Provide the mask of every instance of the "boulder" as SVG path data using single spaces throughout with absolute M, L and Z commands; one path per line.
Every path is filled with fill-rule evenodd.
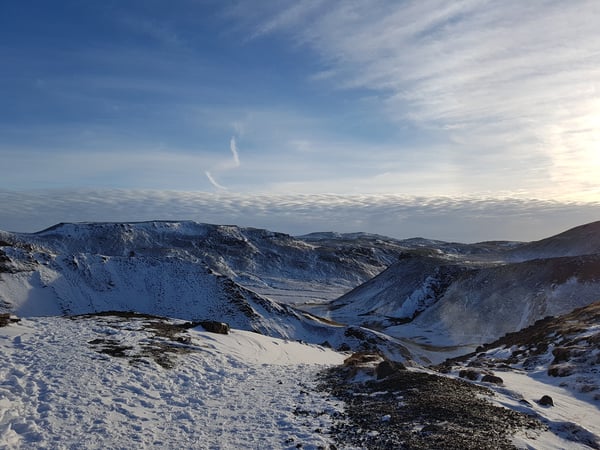
M 382 379 L 387 377 L 391 375 L 400 370 L 404 370 L 406 369 L 403 364 L 394 362 L 389 360 L 384 360 L 377 365 L 376 370 L 377 379 Z
M 484 382 L 496 384 L 500 384 L 499 385 L 503 384 L 503 379 L 500 377 L 493 375 L 487 374 L 482 377 L 481 381 Z
M 459 371 L 459 377 L 461 378 L 465 378 L 474 381 L 478 380 L 480 375 L 480 372 L 470 369 L 464 369 Z
M 543 406 L 554 406 L 553 399 L 548 395 L 543 395 L 538 402 L 539 404 Z
M 229 325 L 227 323 L 215 321 L 203 321 L 199 323 L 206 331 L 219 334 L 228 334 L 230 329 Z

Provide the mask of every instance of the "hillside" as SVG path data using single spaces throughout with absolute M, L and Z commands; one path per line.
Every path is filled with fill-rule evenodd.
M 509 251 L 508 254 L 510 258 L 522 260 L 541 258 L 546 258 L 568 256 L 576 256 L 600 253 L 600 221 L 598 221 L 576 227 L 554 236 L 544 239 L 525 244 Z
M 370 327 L 404 340 L 414 353 L 420 353 L 430 359 L 439 360 L 451 349 L 459 354 L 510 332 L 519 330 L 548 315 L 560 315 L 597 300 L 600 289 L 600 253 L 595 243 L 600 241 L 599 222 L 576 228 L 539 242 L 523 244 L 486 243 L 486 252 L 442 251 L 449 246 L 436 243 L 435 249 L 427 248 L 407 250 L 398 261 L 380 274 L 330 303 L 314 309 L 316 313 L 336 321 Z
M 181 321 L 154 318 L 103 315 L 74 318 L 51 317 L 27 319 L 0 329 L 0 449 L 69 448 L 102 449 L 159 448 L 163 449 L 254 448 L 295 448 L 299 443 L 309 448 L 326 447 L 333 442 L 327 431 L 333 416 L 341 413 L 343 406 L 339 401 L 323 397 L 314 389 L 316 373 L 323 367 L 342 362 L 343 356 L 331 350 L 236 330 L 227 335 L 208 333 L 201 328 L 184 329 L 177 326 Z M 299 417 L 300 409 L 323 412 L 315 417 Z
M 200 261 L 217 273 L 224 275 L 258 293 L 265 294 L 276 300 L 288 303 L 319 302 L 331 300 L 379 273 L 395 260 L 403 247 L 395 239 L 366 235 L 362 241 L 356 242 L 349 238 L 326 243 L 306 241 L 284 234 L 265 230 L 225 225 L 212 225 L 186 221 L 178 222 L 154 221 L 138 223 L 95 223 L 59 224 L 36 234 L 0 234 L 0 239 L 42 246 L 55 253 L 68 254 L 98 254 L 111 257 L 145 257 L 164 258 L 175 257 L 192 261 Z
M 226 275 L 217 272 L 199 256 L 211 255 L 222 247 L 230 254 L 229 263 L 247 266 L 255 264 L 246 252 L 257 248 L 234 227 L 217 227 L 191 223 L 152 222 L 140 224 L 63 224 L 33 235 L 3 234 L 0 249 L 0 310 L 23 316 L 71 315 L 109 311 L 131 311 L 195 321 L 202 320 L 215 320 L 228 323 L 232 328 L 257 332 L 275 337 L 327 344 L 336 348 L 354 348 L 377 345 L 391 354 L 407 354 L 397 340 L 366 330 L 362 330 L 325 321 L 259 294 L 241 285 Z M 310 247 L 289 237 L 277 236 L 278 244 L 287 239 L 290 255 L 270 263 L 269 270 L 283 278 L 292 272 L 299 279 L 309 279 L 310 270 L 320 266 L 330 270 L 351 266 L 340 257 L 325 264 L 324 259 L 301 272 L 297 265 L 298 260 L 319 257 L 302 254 Z M 268 233 L 249 230 L 251 236 L 258 234 L 267 239 Z M 224 271 L 231 274 L 231 266 L 227 265 Z M 275 248 L 261 241 L 264 248 Z M 207 241 L 208 250 L 202 248 Z
M 0 232 L 0 424 L 0 447 L 17 449 L 79 446 L 89 436 L 95 436 L 83 448 L 254 448 L 378 448 L 379 443 L 427 448 L 599 448 L 600 431 L 594 418 L 598 403 L 597 343 L 600 253 L 596 251 L 597 225 L 590 224 L 535 243 L 491 242 L 472 244 L 449 243 L 419 238 L 398 240 L 362 233 L 318 233 L 297 237 L 255 229 L 184 222 L 62 224 L 34 234 Z M 228 322 L 229 334 L 206 333 L 201 321 Z M 457 356 L 435 371 L 423 366 Z M 545 393 L 554 399 L 554 407 L 539 403 Z

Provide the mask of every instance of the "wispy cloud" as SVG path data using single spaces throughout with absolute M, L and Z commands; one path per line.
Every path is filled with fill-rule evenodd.
M 600 219 L 600 203 L 563 202 L 512 198 L 419 197 L 396 195 L 344 195 L 324 194 L 302 195 L 245 195 L 222 191 L 211 193 L 192 191 L 120 190 L 78 190 L 12 191 L 0 190 L 0 229 L 27 232 L 38 231 L 59 222 L 99 221 L 182 220 L 257 227 L 294 234 L 303 234 L 315 231 L 332 231 L 345 232 L 364 231 L 400 238 L 419 236 L 459 242 L 471 242 L 495 239 L 529 240 L 543 238 L 574 226 Z
M 402 123 L 408 120 L 423 129 L 447 137 L 448 148 L 465 178 L 488 170 L 488 176 L 499 184 L 516 185 L 547 197 L 558 194 L 581 195 L 600 184 L 600 90 L 597 81 L 600 77 L 600 8 L 595 0 L 525 2 L 514 0 L 495 2 L 472 0 L 449 2 L 438 0 L 345 2 L 334 6 L 310 0 L 279 4 L 243 19 L 254 20 L 249 34 L 256 39 L 275 33 L 287 34 L 298 44 L 309 46 L 321 56 L 322 66 L 313 78 L 346 89 L 367 89 L 379 92 L 382 106 L 390 119 Z M 517 171 L 520 175 L 507 178 L 497 167 Z
M 212 185 L 218 189 L 222 190 L 226 190 L 227 188 L 218 183 L 214 178 L 209 171 L 205 171 L 205 174 L 208 179 Z
M 240 165 L 239 153 L 238 153 L 236 141 L 235 136 L 232 136 L 230 140 L 230 148 L 233 158 L 233 166 L 235 167 L 239 167 Z
M 229 145 L 232 156 L 230 160 L 222 161 L 220 162 L 209 171 L 205 171 L 206 176 L 212 185 L 216 188 L 220 190 L 227 190 L 227 188 L 218 182 L 216 180 L 212 173 L 213 171 L 217 171 L 220 173 L 233 169 L 239 168 L 241 164 L 235 136 L 231 136 Z

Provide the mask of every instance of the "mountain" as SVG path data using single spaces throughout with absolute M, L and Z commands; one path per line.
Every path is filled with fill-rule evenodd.
M 256 229 L 194 222 L 157 222 L 60 224 L 35 234 L 0 232 L 0 447 L 9 449 L 70 447 L 87 448 L 214 448 L 219 447 L 318 448 L 389 447 L 434 448 L 600 448 L 600 430 L 597 420 L 598 384 L 598 323 L 600 276 L 597 224 L 591 224 L 533 243 L 495 241 L 472 244 L 451 243 L 420 238 L 397 240 L 364 233 L 315 233 L 298 237 Z M 203 321 L 223 321 L 232 326 L 227 335 L 205 332 Z M 440 366 L 421 366 L 459 356 Z
M 600 254 L 600 221 L 590 223 L 576 227 L 554 236 L 544 239 L 522 245 L 508 251 L 508 257 L 512 259 L 525 260 L 540 258 L 546 258 L 566 256 L 576 256 L 594 254 Z
M 507 334 L 495 341 L 482 345 L 474 352 L 458 358 L 450 359 L 441 364 L 437 369 L 448 375 L 467 379 L 495 390 L 503 406 L 520 411 L 541 419 L 550 431 L 571 441 L 557 448 L 600 448 L 600 423 L 597 419 L 600 399 L 600 387 L 598 369 L 600 361 L 600 302 L 596 302 L 559 316 L 548 316 L 521 330 Z M 553 446 L 538 442 L 536 448 L 552 448 Z
M 20 234 L 0 233 L 0 240 L 40 246 L 54 253 L 69 254 L 97 254 L 109 257 L 142 257 L 165 258 L 175 257 L 192 261 L 200 261 L 213 270 L 257 292 L 286 303 L 321 302 L 331 300 L 378 274 L 394 261 L 403 248 L 397 240 L 366 234 L 360 242 L 348 237 L 326 242 L 300 239 L 284 234 L 258 229 L 233 226 L 204 224 L 188 221 L 176 222 L 154 221 L 138 223 L 93 223 L 59 224 L 41 232 L 33 234 Z
M 600 387 L 597 383 L 597 366 L 600 362 L 600 300 L 559 316 L 548 316 L 537 321 L 532 325 L 515 332 L 509 333 L 494 341 L 478 347 L 476 352 L 454 359 L 447 360 L 441 367 L 468 368 L 482 372 L 493 370 L 517 370 L 556 381 L 563 387 L 596 401 L 600 401 Z
M 347 342 L 339 336 L 344 324 L 378 331 L 377 341 L 385 335 L 404 340 L 414 353 L 437 360 L 436 347 L 446 351 L 464 352 L 484 342 L 530 325 L 543 316 L 562 314 L 596 300 L 600 291 L 600 257 L 598 251 L 600 222 L 585 225 L 534 243 L 490 242 L 471 244 L 450 243 L 419 238 L 396 240 L 366 233 L 315 233 L 298 237 L 258 229 L 184 222 L 157 221 L 137 223 L 96 223 L 60 224 L 35 234 L 0 233 L 0 270 L 5 272 L 0 290 L 0 300 L 6 309 L 22 314 L 74 314 L 115 309 L 163 315 L 189 320 L 212 319 L 230 322 L 233 327 L 285 337 L 341 345 Z
M 544 240 L 528 244 L 506 243 L 485 243 L 486 252 L 465 251 L 443 252 L 447 245 L 408 251 L 399 260 L 377 276 L 314 312 L 336 321 L 370 327 L 411 342 L 411 350 L 437 360 L 452 348 L 459 353 L 509 332 L 520 330 L 547 315 L 560 315 L 600 299 L 600 251 L 596 243 L 600 242 L 600 221 L 568 231 Z M 436 346 L 443 354 L 435 355 Z M 475 244 L 474 248 L 481 248 L 481 244 Z
M 62 224 L 36 234 L 17 234 L 3 233 L 0 237 L 0 309 L 20 316 L 71 315 L 109 311 L 131 311 L 195 321 L 214 320 L 228 323 L 232 328 L 253 331 L 276 337 L 327 344 L 337 348 L 379 345 L 393 354 L 407 354 L 395 340 L 375 332 L 333 323 L 274 300 L 243 286 L 230 277 L 243 278 L 251 266 L 273 278 L 312 282 L 311 271 L 320 268 L 320 278 L 337 268 L 349 278 L 365 276 L 366 264 L 345 259 L 343 250 L 315 248 L 285 235 L 278 235 L 263 231 L 197 224 L 192 222 L 150 222 L 133 224 Z M 338 274 L 337 280 L 351 282 Z M 214 271 L 219 267 L 225 274 Z

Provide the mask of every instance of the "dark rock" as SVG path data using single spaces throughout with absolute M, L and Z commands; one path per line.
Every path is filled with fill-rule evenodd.
M 343 343 L 338 347 L 338 351 L 342 352 L 346 352 L 351 350 L 351 348 L 347 343 Z
M 15 323 L 20 321 L 20 319 L 18 318 L 12 317 L 11 318 L 10 313 L 4 313 L 0 314 L 0 327 L 4 327 L 10 324 L 11 323 Z
M 385 378 L 390 375 L 391 375 L 400 370 L 406 370 L 405 366 L 402 364 L 387 360 L 385 360 L 377 365 L 376 370 L 377 379 L 381 379 Z
M 345 331 L 345 336 L 350 337 L 354 337 L 360 340 L 365 340 L 367 337 L 364 331 L 358 328 L 354 327 L 348 327 Z
M 461 378 L 465 378 L 470 380 L 475 381 L 479 379 L 480 373 L 477 371 L 468 369 L 464 369 L 459 371 L 459 377 Z
M 206 331 L 219 334 L 228 334 L 230 329 L 229 325 L 227 323 L 215 321 L 203 321 L 199 323 Z
M 543 395 L 539 401 L 538 399 L 538 403 L 543 406 L 554 406 L 553 398 L 547 395 Z
M 482 377 L 481 381 L 484 382 L 496 384 L 503 384 L 503 379 L 500 377 L 493 375 L 487 374 Z
M 555 377 L 565 377 L 573 374 L 574 370 L 573 366 L 566 364 L 556 364 L 550 366 L 547 371 L 548 375 Z
M 176 339 L 177 342 L 185 344 L 189 344 L 188 345 L 192 343 L 191 337 L 189 336 L 178 336 Z
M 571 354 L 571 349 L 567 347 L 557 347 L 552 350 L 552 353 L 554 357 L 552 364 L 558 364 L 562 362 L 569 361 Z

